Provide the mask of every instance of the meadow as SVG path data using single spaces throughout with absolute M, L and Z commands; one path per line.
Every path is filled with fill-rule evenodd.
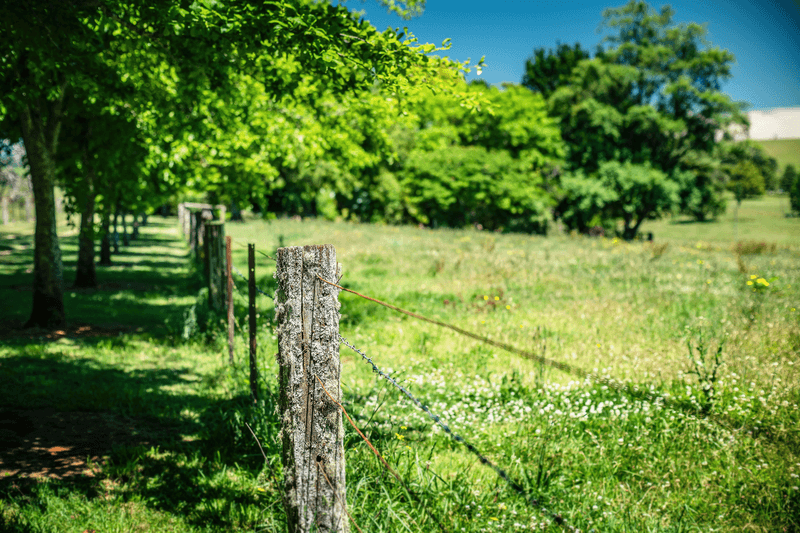
M 778 162 L 778 171 L 782 174 L 786 166 L 790 164 L 794 165 L 795 169 L 800 168 L 800 139 L 778 139 L 774 140 L 768 140 L 758 141 L 759 145 L 763 146 L 768 155 L 775 158 Z
M 524 497 L 445 434 L 351 350 L 342 345 L 344 404 L 353 420 L 403 479 L 405 487 L 389 476 L 357 433 L 345 423 L 349 511 L 362 531 L 557 531 L 554 514 L 581 531 L 800 531 L 800 219 L 783 218 L 781 197 L 745 201 L 739 213 L 740 245 L 734 247 L 731 211 L 718 222 L 700 224 L 677 220 L 648 223 L 654 243 L 553 234 L 549 237 L 285 219 L 225 224 L 234 241 L 234 265 L 245 272 L 247 242 L 270 255 L 279 246 L 333 243 L 344 269 L 343 286 L 421 314 L 592 372 L 601 379 L 583 379 L 399 314 L 348 293 L 341 293 L 341 334 L 393 376 L 524 488 Z M 257 407 L 249 405 L 244 331 L 238 337 L 236 365 L 228 365 L 220 318 L 205 312 L 203 283 L 179 236 L 175 219 L 153 217 L 139 239 L 114 257 L 115 266 L 99 269 L 99 290 L 66 290 L 69 326 L 62 332 L 17 331 L 30 306 L 31 225 L 17 224 L 0 228 L 0 324 L 0 441 L 9 452 L 0 453 L 0 532 L 284 531 L 276 402 L 277 371 L 272 299 L 259 296 L 261 400 Z M 74 276 L 76 229 L 62 226 L 66 280 Z M 274 262 L 258 255 L 258 284 L 266 293 L 275 291 Z M 114 433 L 110 442 L 89 446 L 69 431 L 74 424 L 86 431 Z M 237 318 L 245 324 L 245 281 L 238 279 Z M 264 450 L 264 456 L 244 423 L 251 426 Z M 38 457 L 18 450 L 43 449 Z

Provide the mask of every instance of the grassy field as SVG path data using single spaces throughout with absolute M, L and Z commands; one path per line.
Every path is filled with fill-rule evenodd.
M 699 223 L 685 217 L 667 218 L 655 221 L 645 221 L 642 226 L 642 233 L 653 232 L 656 239 L 685 244 L 700 241 L 724 247 L 729 245 L 736 240 L 769 242 L 784 246 L 800 246 L 800 227 L 796 218 L 788 218 L 784 215 L 790 212 L 789 198 L 784 194 L 743 201 L 738 214 L 738 230 L 735 222 L 736 210 L 736 201 L 730 200 L 725 214 L 716 220 Z
M 800 139 L 782 139 L 778 140 L 774 140 L 756 141 L 765 148 L 766 152 L 777 160 L 779 172 L 782 175 L 786 165 L 791 164 L 795 166 L 795 169 L 800 169 Z
M 520 496 L 464 448 L 447 437 L 348 348 L 341 346 L 345 408 L 415 494 L 411 496 L 384 472 L 364 442 L 346 425 L 348 508 L 362 531 L 435 531 L 437 519 L 444 530 L 457 532 L 559 530 L 551 515 L 530 503 L 531 498 L 583 531 L 800 531 L 800 223 L 783 217 L 778 198 L 743 203 L 739 229 L 746 255 L 732 253 L 733 222 L 694 224 L 665 221 L 652 223 L 653 244 L 564 236 L 548 237 L 288 220 L 226 225 L 235 242 L 235 265 L 245 271 L 245 242 L 271 254 L 279 245 L 335 244 L 345 287 L 612 379 L 624 387 L 608 387 L 608 381 L 582 379 L 401 315 L 347 293 L 341 294 L 341 333 L 418 396 L 458 432 L 522 485 L 527 497 Z M 280 464 L 274 401 L 276 371 L 271 299 L 259 298 L 262 405 L 248 408 L 243 338 L 239 339 L 237 366 L 229 368 L 215 318 L 204 313 L 200 278 L 188 261 L 173 220 L 154 218 L 141 237 L 115 258 L 118 265 L 101 270 L 99 291 L 66 291 L 70 326 L 60 333 L 2 331 L 0 350 L 0 440 L 10 452 L 0 454 L 0 532 L 235 531 L 285 531 L 279 492 Z M 31 226 L 19 225 L 0 230 L 1 323 L 20 324 L 30 309 Z M 69 425 L 114 436 L 107 445 L 88 446 L 81 462 L 61 448 L 85 449 Z M 63 229 L 67 280 L 71 279 L 76 246 L 74 232 Z M 274 291 L 273 263 L 259 255 L 259 286 Z M 266 463 L 243 422 L 251 424 L 265 449 Z M 237 295 L 237 315 L 244 320 L 243 298 Z M 25 446 L 48 453 L 24 455 Z

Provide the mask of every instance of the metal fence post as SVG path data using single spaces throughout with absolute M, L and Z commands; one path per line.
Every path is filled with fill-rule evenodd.
M 255 263 L 255 244 L 248 244 L 249 304 L 249 335 L 250 357 L 249 361 L 250 365 L 250 380 L 251 396 L 254 401 L 258 401 L 258 374 L 256 357 L 257 341 L 256 334 L 257 330 L 256 319 L 256 286 Z
M 335 249 L 332 245 L 279 248 L 277 254 L 277 270 L 278 290 L 276 302 L 276 318 L 278 322 L 279 362 L 279 400 L 285 484 L 285 504 L 290 532 L 348 532 L 349 528 L 344 507 L 346 490 L 342 416 L 337 407 L 325 394 L 323 386 L 337 401 L 341 401 L 339 343 L 339 312 L 338 289 L 319 280 L 318 275 L 329 280 L 336 280 L 338 268 Z
M 232 240 L 230 236 L 226 236 L 226 272 L 227 294 L 227 314 L 228 336 L 229 361 L 230 365 L 234 363 L 234 315 L 233 292 L 234 288 L 232 274 Z

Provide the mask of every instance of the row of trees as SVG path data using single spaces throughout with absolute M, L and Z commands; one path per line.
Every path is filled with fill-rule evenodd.
M 5 6 L 0 22 L 0 138 L 24 140 L 36 207 L 33 307 L 27 326 L 54 327 L 64 323 L 62 259 L 56 228 L 54 187 L 57 183 L 64 191 L 71 209 L 82 215 L 80 263 L 94 264 L 95 213 L 100 212 L 103 227 L 120 204 L 133 213 L 162 203 L 189 189 L 240 201 L 254 192 L 266 192 L 286 161 L 285 169 L 301 168 L 292 162 L 292 143 L 305 145 L 299 124 L 309 112 L 324 113 L 323 103 L 378 88 L 386 94 L 402 95 L 409 83 L 406 72 L 421 79 L 434 70 L 438 77 L 456 77 L 465 65 L 431 60 L 426 55 L 437 47 L 417 44 L 412 36 L 394 31 L 380 32 L 343 7 L 310 0 L 200 0 L 189 3 L 175 0 L 72 0 L 57 2 L 38 0 Z M 425 4 L 420 0 L 383 0 L 384 5 L 402 15 L 414 14 Z M 320 147 L 329 135 L 319 135 L 315 141 Z
M 537 49 L 527 62 L 523 84 L 546 98 L 550 114 L 559 121 L 568 153 L 560 178 L 561 193 L 556 211 L 568 227 L 582 231 L 596 225 L 612 227 L 620 220 L 622 236 L 632 239 L 642 221 L 669 212 L 680 212 L 702 221 L 722 214 L 726 208 L 725 191 L 732 191 L 738 201 L 764 193 L 764 189 L 778 189 L 777 162 L 753 141 L 735 142 L 728 133 L 731 124 L 747 124 L 742 103 L 734 102 L 720 90 L 723 82 L 731 77 L 732 53 L 707 44 L 705 27 L 698 24 L 673 24 L 673 11 L 667 5 L 657 12 L 643 2 L 632 1 L 624 7 L 604 10 L 602 28 L 611 32 L 605 39 L 606 48 L 599 47 L 593 57 L 579 45 L 560 45 L 554 50 Z
M 643 221 L 677 209 L 700 219 L 716 216 L 725 207 L 723 192 L 755 166 L 763 178 L 772 164 L 755 145 L 715 139 L 730 124 L 747 122 L 738 105 L 720 91 L 734 58 L 727 52 L 705 45 L 702 25 L 674 25 L 668 7 L 657 13 L 638 0 L 603 13 L 608 43 L 592 57 L 578 46 L 535 51 L 522 84 L 497 88 L 463 80 L 469 65 L 428 54 L 448 48 L 421 44 L 402 30 L 379 32 L 345 8 L 311 0 L 198 0 L 188 4 L 174 0 L 72 0 L 64 2 L 37 1 L 9 6 L 0 21 L 0 138 L 24 139 L 36 203 L 36 222 L 33 309 L 28 325 L 53 326 L 63 322 L 62 267 L 55 221 L 53 187 L 58 184 L 66 196 L 68 210 L 80 215 L 79 283 L 94 284 L 94 242 L 107 234 L 119 211 L 137 213 L 190 197 L 231 205 L 234 217 L 246 205 L 262 213 L 450 226 L 480 225 L 488 229 L 543 233 L 554 216 L 579 232 L 600 225 L 632 239 Z M 379 0 L 404 17 L 421 12 L 423 0 Z
M 351 99 L 295 98 L 290 110 L 265 109 L 261 117 L 271 138 L 287 124 L 274 113 L 294 117 L 294 139 L 289 132 L 288 151 L 267 162 L 248 184 L 249 202 L 262 213 L 354 218 L 361 220 L 456 226 L 475 224 L 491 229 L 543 232 L 555 217 L 570 229 L 585 232 L 596 226 L 632 239 L 646 219 L 679 212 L 701 221 L 715 217 L 725 211 L 729 191 L 740 201 L 778 187 L 777 163 L 754 141 L 736 142 L 726 133 L 731 125 L 748 123 L 741 103 L 734 102 L 721 90 L 735 58 L 729 52 L 707 45 L 704 25 L 675 23 L 669 7 L 656 12 L 645 3 L 634 0 L 625 6 L 604 11 L 602 26 L 609 35 L 593 56 L 578 45 L 560 45 L 555 50 L 537 49 L 527 63 L 523 84 L 493 88 L 480 83 L 435 79 L 434 87 L 461 86 L 473 105 L 464 108 L 448 94 L 432 95 L 408 89 L 401 100 L 393 100 L 375 89 Z M 242 197 L 232 189 L 234 181 L 241 181 L 242 169 L 231 170 L 229 177 L 207 191 L 217 200 Z M 221 153 L 220 165 L 230 156 Z

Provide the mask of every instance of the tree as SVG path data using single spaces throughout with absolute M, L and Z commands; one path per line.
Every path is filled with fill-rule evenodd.
M 724 165 L 731 167 L 739 162 L 750 161 L 757 168 L 763 179 L 765 190 L 775 190 L 778 186 L 777 170 L 778 164 L 776 159 L 770 156 L 763 147 L 755 141 L 748 140 L 734 142 L 728 141 L 724 141 L 719 144 L 719 155 Z
M 744 200 L 758 197 L 764 194 L 765 190 L 764 178 L 756 165 L 751 161 L 740 161 L 726 171 L 729 176 L 728 189 L 733 193 L 738 205 Z
M 479 146 L 453 146 L 429 151 L 418 150 L 411 153 L 403 169 L 399 171 L 401 189 L 406 200 L 405 206 L 412 220 L 431 226 L 463 227 L 479 223 L 485 229 L 541 233 L 546 233 L 547 219 L 546 209 L 552 201 L 543 189 L 541 175 L 529 172 L 523 162 L 512 158 L 508 152 L 500 150 L 489 151 Z
M 567 176 L 562 182 L 563 193 L 558 207 L 561 218 L 569 228 L 585 232 L 593 225 L 607 226 L 618 221 L 622 222 L 621 236 L 628 240 L 635 238 L 642 223 L 648 219 L 653 219 L 673 210 L 678 204 L 678 185 L 664 173 L 647 165 L 638 165 L 627 162 L 608 161 L 601 164 L 596 174 L 585 178 L 580 172 L 573 176 Z
M 789 189 L 790 204 L 792 211 L 796 212 L 800 212 L 800 179 L 795 179 L 792 185 Z
M 791 191 L 795 183 L 798 179 L 798 174 L 794 166 L 789 163 L 785 168 L 783 175 L 781 177 L 779 184 L 780 189 L 786 192 Z
M 621 8 L 604 10 L 602 27 L 613 32 L 604 39 L 609 47 L 593 59 L 583 59 L 572 70 L 569 83 L 556 90 L 548 100 L 552 114 L 560 119 L 564 139 L 569 147 L 568 160 L 573 169 L 583 169 L 587 175 L 595 174 L 603 161 L 627 161 L 640 165 L 648 164 L 690 188 L 705 187 L 698 195 L 690 190 L 681 191 L 682 209 L 701 218 L 716 215 L 720 201 L 721 177 L 709 163 L 716 157 L 716 131 L 725 131 L 728 123 L 746 123 L 741 104 L 735 103 L 721 91 L 722 82 L 731 77 L 732 53 L 705 44 L 707 29 L 699 24 L 673 24 L 673 11 L 667 6 L 656 12 L 645 2 L 633 0 Z M 698 199 L 708 200 L 713 207 L 709 209 L 694 202 Z M 688 177 L 688 173 L 697 174 L 693 180 Z
M 546 100 L 560 87 L 569 84 L 572 71 L 581 60 L 590 58 L 590 54 L 582 49 L 578 42 L 572 47 L 566 44 L 557 43 L 556 50 L 547 50 L 543 47 L 535 49 L 533 55 L 525 61 L 525 71 L 522 81 L 522 85 L 535 92 L 539 92 Z
M 245 71 L 254 76 L 277 98 L 292 91 L 303 73 L 314 75 L 333 92 L 345 92 L 381 81 L 388 87 L 402 90 L 403 84 L 397 81 L 410 66 L 424 64 L 434 45 L 412 46 L 414 42 L 391 31 L 380 33 L 343 7 L 308 0 L 264 2 L 245 0 L 193 3 L 189 9 L 176 0 L 139 1 L 75 0 L 62 2 L 36 1 L 6 5 L 0 23 L 0 94 L 0 138 L 23 138 L 28 154 L 36 206 L 33 307 L 27 326 L 57 327 L 65 323 L 62 263 L 55 221 L 54 185 L 58 177 L 56 158 L 67 100 L 75 94 L 100 101 L 110 97 L 126 102 L 134 111 L 151 108 L 152 104 L 169 100 L 169 106 L 155 108 L 163 114 L 203 115 L 199 110 L 212 95 L 226 93 L 235 81 L 231 73 Z M 398 2 L 386 0 L 388 7 L 408 14 L 425 4 L 421 1 Z M 283 59 L 296 66 L 290 73 L 272 67 Z

